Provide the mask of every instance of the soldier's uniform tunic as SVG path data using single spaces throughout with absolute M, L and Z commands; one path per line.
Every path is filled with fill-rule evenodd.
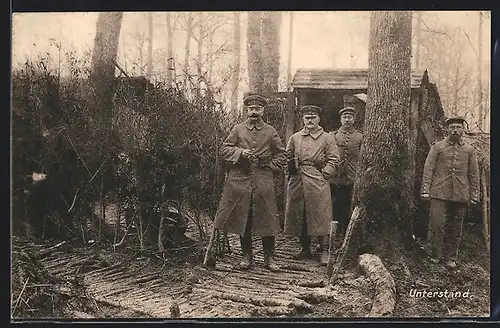
M 449 137 L 437 142 L 432 145 L 426 160 L 424 168 L 421 193 L 430 195 L 430 215 L 428 241 L 431 247 L 432 257 L 440 260 L 444 254 L 445 261 L 450 260 L 456 262 L 458 258 L 458 252 L 462 231 L 463 222 L 467 212 L 467 208 L 470 201 L 479 202 L 479 172 L 477 156 L 474 148 L 461 139 L 454 143 Z M 446 228 L 449 228 L 448 234 Z

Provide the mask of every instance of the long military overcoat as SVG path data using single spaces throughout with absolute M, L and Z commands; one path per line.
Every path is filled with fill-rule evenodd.
M 467 203 L 472 200 L 479 202 L 480 198 L 479 183 L 479 172 L 477 156 L 475 148 L 461 139 L 457 142 L 453 142 L 448 137 L 443 140 L 439 141 L 432 145 L 425 163 L 422 182 L 421 193 L 427 193 L 432 198 L 458 202 Z
M 215 227 L 226 232 L 244 234 L 250 207 L 252 205 L 253 216 L 252 223 L 252 234 L 256 236 L 274 236 L 281 231 L 278 214 L 273 176 L 273 171 L 282 173 L 285 162 L 285 150 L 277 131 L 271 126 L 262 121 L 253 126 L 250 121 L 246 121 L 236 125 L 231 131 L 221 147 L 221 155 L 223 159 L 229 166 L 228 172 L 215 220 Z M 252 150 L 258 159 L 253 164 L 241 156 L 244 149 Z
M 289 177 L 286 196 L 285 217 L 285 234 L 299 236 L 302 230 L 302 224 L 305 212 L 307 223 L 307 232 L 309 236 L 329 235 L 330 222 L 333 218 L 329 179 L 335 174 L 339 161 L 338 149 L 331 135 L 321 128 L 311 134 L 303 129 L 294 134 L 288 141 L 286 150 L 288 159 L 295 162 L 296 172 Z

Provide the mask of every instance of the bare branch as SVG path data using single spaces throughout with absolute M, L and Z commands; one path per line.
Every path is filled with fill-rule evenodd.
M 476 56 L 476 57 L 479 61 L 479 56 L 475 48 L 472 43 L 470 38 L 467 32 L 460 28 L 459 28 L 464 34 L 466 36 L 469 43 Z

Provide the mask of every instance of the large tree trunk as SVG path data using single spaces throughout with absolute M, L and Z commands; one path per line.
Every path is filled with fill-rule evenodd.
M 417 70 L 419 69 L 420 59 L 421 36 L 421 28 L 422 12 L 418 11 L 417 17 L 416 36 L 416 42 L 415 61 L 415 67 Z
M 148 15 L 148 48 L 147 67 L 146 74 L 148 79 L 152 79 L 151 78 L 153 67 L 153 54 L 152 50 L 153 48 L 153 17 L 151 12 L 149 12 Z
M 263 89 L 267 91 L 278 92 L 280 60 L 280 38 L 281 16 L 281 12 L 265 12 L 262 17 L 262 29 L 263 33 L 261 33 L 262 47 L 262 54 L 264 75 L 263 80 Z
M 240 67 L 241 47 L 241 43 L 240 12 L 234 12 L 233 15 L 234 23 L 233 56 L 233 71 L 231 87 L 232 94 L 231 97 L 231 108 L 236 114 L 238 107 L 238 91 L 239 83 Z
M 364 128 L 364 140 L 361 151 L 360 172 L 355 183 L 356 203 L 362 206 L 364 226 L 361 251 L 373 253 L 380 256 L 399 254 L 402 249 L 404 238 L 408 233 L 407 227 L 411 225 L 408 215 L 412 192 L 407 175 L 411 170 L 408 142 L 409 136 L 411 53 L 412 16 L 410 12 L 372 12 L 371 17 L 369 48 L 369 66 L 367 99 Z
M 291 83 L 292 79 L 291 68 L 292 59 L 293 41 L 293 12 L 290 12 L 290 16 L 289 29 L 289 38 L 288 53 L 287 74 L 287 91 L 291 91 Z
M 112 120 L 113 100 L 115 84 L 115 68 L 123 13 L 119 12 L 99 13 L 96 25 L 96 33 L 91 63 L 91 70 L 90 81 L 92 86 L 94 97 L 93 108 L 95 108 L 100 124 L 100 161 L 103 163 L 105 156 L 110 153 L 110 140 L 112 124 Z M 111 165 L 104 165 L 101 169 L 101 221 L 99 221 L 99 240 L 102 236 L 101 224 L 104 220 L 104 190 L 106 190 L 104 183 L 104 178 L 107 174 L 111 174 Z
M 262 22 L 262 12 L 248 12 L 247 40 L 248 73 L 249 77 L 249 88 L 251 93 L 260 93 L 263 91 L 264 77 L 263 67 L 262 48 L 261 40 Z

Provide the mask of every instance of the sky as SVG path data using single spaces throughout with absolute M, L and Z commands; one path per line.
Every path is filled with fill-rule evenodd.
M 370 12 L 322 11 L 310 12 L 293 12 L 293 46 L 291 64 L 292 76 L 298 68 L 368 68 L 368 40 Z M 77 57 L 91 51 L 94 42 L 96 21 L 98 13 L 14 13 L 12 21 L 12 57 L 14 66 L 41 55 L 50 58 L 53 63 L 57 63 L 59 56 L 69 50 L 76 51 Z M 125 12 L 120 37 L 118 60 L 131 75 L 144 75 L 134 67 L 132 57 L 137 56 L 137 42 L 132 36 L 138 32 L 147 32 L 147 13 Z M 472 45 L 477 45 L 478 25 L 478 12 L 448 12 L 424 12 L 427 24 L 424 28 L 433 28 L 434 23 L 445 24 L 451 27 L 459 27 L 468 33 Z M 281 80 L 286 80 L 288 57 L 290 12 L 283 12 L 281 25 L 280 60 Z M 166 44 L 165 13 L 154 13 L 155 28 L 154 33 L 153 51 L 161 59 Z M 490 20 L 485 19 L 483 25 L 483 61 L 490 61 Z M 177 31 L 174 37 L 174 49 L 177 60 L 182 64 L 185 42 L 182 38 L 184 31 Z M 241 16 L 242 26 L 242 65 L 246 66 L 246 16 L 243 11 Z M 474 53 L 471 48 L 464 50 L 465 55 L 474 60 Z M 60 42 L 62 51 L 51 45 L 54 41 Z M 162 66 L 158 62 L 153 70 L 160 71 Z M 231 40 L 231 33 L 219 37 Z M 191 53 L 196 57 L 196 51 L 193 44 Z M 245 82 L 243 81 L 241 91 L 245 91 Z

